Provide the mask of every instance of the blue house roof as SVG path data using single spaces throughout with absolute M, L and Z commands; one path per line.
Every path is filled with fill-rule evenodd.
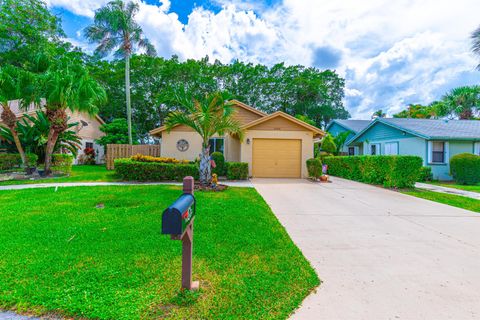
M 326 131 L 335 123 L 336 123 L 347 130 L 351 131 L 356 134 L 357 133 L 361 131 L 369 125 L 372 121 L 368 120 L 350 120 L 334 119 L 336 120 L 332 120 L 328 125 L 327 124 Z
M 373 126 L 379 122 L 397 129 L 428 140 L 480 140 L 480 121 L 476 120 L 443 120 L 421 119 L 397 118 L 377 118 L 361 131 L 349 142 L 351 143 L 355 141 Z

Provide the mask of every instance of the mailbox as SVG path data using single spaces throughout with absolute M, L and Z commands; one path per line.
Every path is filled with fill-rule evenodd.
M 192 221 L 195 215 L 196 208 L 195 203 L 195 199 L 193 195 L 188 193 L 183 193 L 171 206 L 164 210 L 162 217 L 162 234 L 179 235 L 183 235 Z

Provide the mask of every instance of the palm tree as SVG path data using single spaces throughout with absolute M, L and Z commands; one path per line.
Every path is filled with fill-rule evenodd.
M 465 86 L 453 89 L 443 97 L 443 101 L 447 110 L 448 114 L 457 116 L 461 119 L 472 119 L 476 111 L 480 109 L 480 86 Z
M 378 110 L 373 113 L 371 118 L 373 119 L 378 118 L 385 118 L 386 116 L 386 112 L 385 114 L 381 108 L 380 110 Z
M 44 74 L 42 84 L 42 96 L 46 99 L 45 109 L 46 115 L 50 124 L 45 151 L 45 174 L 50 174 L 52 154 L 56 145 L 59 135 L 64 132 L 69 128 L 66 110 L 68 109 L 73 112 L 85 112 L 91 115 L 98 113 L 98 106 L 106 101 L 106 91 L 92 78 L 81 64 L 72 62 L 67 60 L 51 68 Z
M 0 117 L 5 125 L 8 127 L 17 150 L 21 157 L 23 166 L 28 166 L 27 159 L 16 129 L 17 129 L 17 116 L 11 109 L 10 105 L 13 100 L 18 100 L 19 107 L 24 110 L 28 108 L 31 98 L 25 99 L 22 98 L 30 93 L 31 85 L 34 82 L 30 80 L 33 75 L 19 69 L 10 65 L 0 67 L 0 107 L 2 107 L 2 111 Z
M 480 25 L 472 34 L 471 36 L 473 44 L 472 45 L 472 49 L 473 53 L 480 57 Z M 479 69 L 480 69 L 480 64 L 476 67 Z
M 143 36 L 143 32 L 141 28 L 134 19 L 139 10 L 138 3 L 131 2 L 125 3 L 121 0 L 116 0 L 108 3 L 103 7 L 95 11 L 94 24 L 86 28 L 84 32 L 87 39 L 92 43 L 98 43 L 95 53 L 103 57 L 109 54 L 114 50 L 116 58 L 125 58 L 125 90 L 126 96 L 127 116 L 129 143 L 132 144 L 132 131 L 130 87 L 130 57 L 136 48 L 145 50 L 147 54 L 152 56 L 156 55 L 155 49 L 148 39 Z
M 167 133 L 176 125 L 183 125 L 191 128 L 201 136 L 202 140 L 202 151 L 200 155 L 200 166 L 199 170 L 200 176 L 200 183 L 205 186 L 210 182 L 211 178 L 210 147 L 208 142 L 215 134 L 222 135 L 227 134 L 236 135 L 243 140 L 243 132 L 240 127 L 240 123 L 231 117 L 234 111 L 233 104 L 227 101 L 227 94 L 218 92 L 207 95 L 201 99 L 197 99 L 186 93 L 179 94 L 177 90 L 172 96 L 166 98 L 167 100 L 184 108 L 184 111 L 175 111 L 170 113 L 166 119 Z

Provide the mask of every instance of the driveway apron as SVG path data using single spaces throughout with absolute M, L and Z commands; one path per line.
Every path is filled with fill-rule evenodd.
M 376 187 L 333 177 L 333 183 L 315 183 L 305 180 L 283 179 L 254 179 L 252 183 L 270 206 L 293 240 L 312 264 L 323 282 L 315 293 L 306 298 L 300 308 L 291 316 L 295 319 L 480 319 L 480 214 L 410 196 Z

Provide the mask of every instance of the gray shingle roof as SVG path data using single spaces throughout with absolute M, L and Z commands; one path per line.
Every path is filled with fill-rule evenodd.
M 360 132 L 361 131 L 368 126 L 371 122 L 370 120 L 346 120 L 336 119 L 334 121 L 343 126 L 347 128 L 348 128 L 356 133 Z
M 440 139 L 444 138 L 451 139 L 480 139 L 480 121 L 476 120 L 441 120 L 419 119 L 393 118 L 383 118 L 378 121 L 386 123 L 398 128 L 403 128 L 409 132 L 433 139 Z

